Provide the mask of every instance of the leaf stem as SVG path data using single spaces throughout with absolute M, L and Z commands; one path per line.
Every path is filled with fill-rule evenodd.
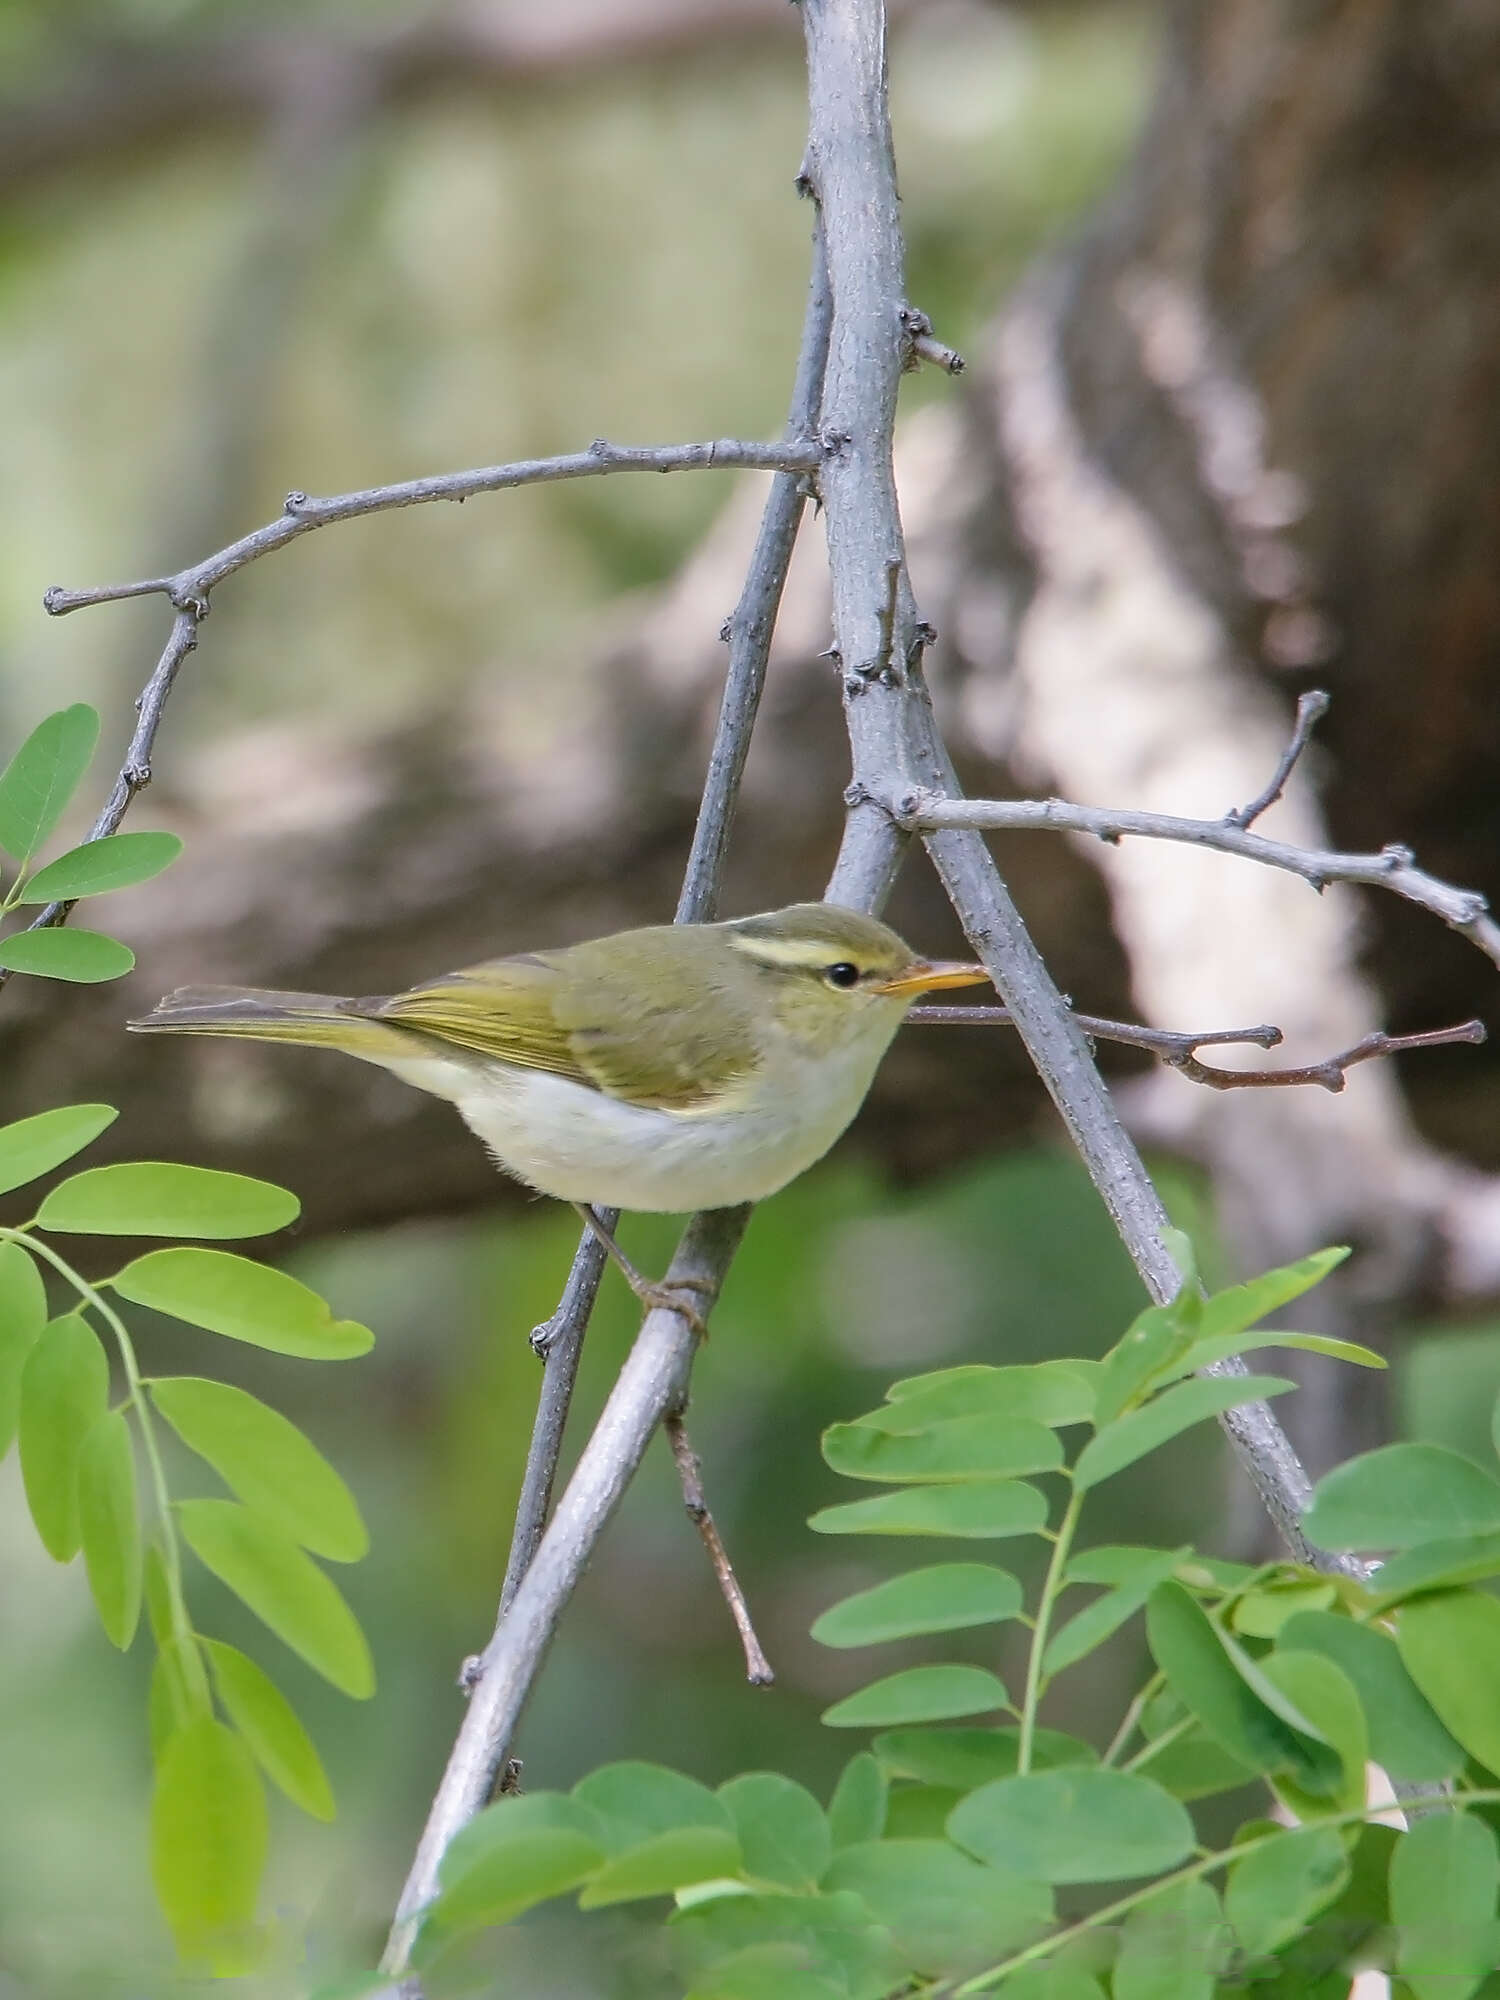
M 1172 1724 L 1158 1736 L 1151 1740 L 1134 1756 L 1125 1762 L 1121 1768 L 1128 1772 L 1137 1771 L 1160 1752 L 1189 1732 L 1198 1719 L 1192 1715 L 1187 1715 Z
M 1053 1609 L 1063 1587 L 1062 1572 L 1068 1558 L 1084 1499 L 1083 1492 L 1074 1488 L 1055 1536 L 1054 1545 L 1040 1593 L 1030 1650 L 1020 1724 L 1017 1759 L 1018 1775 L 1030 1772 L 1038 1705 L 1046 1684 L 1042 1665 Z
M 1164 1676 L 1157 1670 L 1140 1688 L 1129 1704 L 1115 1733 L 1101 1759 L 1102 1766 L 1113 1766 L 1134 1733 L 1146 1705 L 1164 1681 Z
M 122 1318 L 106 1299 L 51 1246 L 23 1229 L 0 1228 L 0 1240 L 18 1242 L 51 1265 L 108 1326 L 117 1345 L 128 1390 L 126 1401 L 133 1407 L 139 1427 L 162 1538 L 173 1637 L 179 1642 L 184 1669 L 194 1681 L 193 1693 L 207 1703 L 210 1698 L 206 1672 L 187 1609 L 183 1590 L 181 1553 L 172 1519 L 171 1502 L 157 1436 L 130 1334 Z

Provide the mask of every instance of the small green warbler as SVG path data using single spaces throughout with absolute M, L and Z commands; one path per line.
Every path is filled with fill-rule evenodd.
M 831 904 L 807 903 L 724 923 L 639 928 L 562 949 L 494 959 L 388 997 L 357 999 L 223 987 L 186 987 L 167 996 L 131 1029 L 258 1038 L 343 1050 L 453 1103 L 505 1171 L 539 1191 L 579 1206 L 593 1227 L 597 1206 L 673 1212 L 736 1205 L 770 1196 L 820 1158 L 853 1119 L 910 1004 L 925 991 L 980 983 L 989 977 L 979 964 L 927 961 L 878 920 Z

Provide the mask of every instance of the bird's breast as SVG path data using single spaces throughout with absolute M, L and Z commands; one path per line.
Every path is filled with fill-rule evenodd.
M 646 1211 L 683 1212 L 759 1200 L 775 1192 L 822 1156 L 850 1123 L 868 1088 L 889 1036 L 867 1050 L 843 1051 L 837 1061 L 791 1056 L 722 1108 L 676 1111 L 640 1106 L 548 1073 L 490 1064 L 466 1070 L 450 1094 L 467 1122 L 507 1171 L 543 1193 L 571 1201 Z

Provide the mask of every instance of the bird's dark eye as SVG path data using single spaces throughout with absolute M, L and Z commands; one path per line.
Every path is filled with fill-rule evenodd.
M 860 976 L 859 968 L 855 964 L 848 962 L 839 962 L 825 968 L 824 976 L 829 983 L 837 988 L 846 989 L 852 988 L 858 983 Z

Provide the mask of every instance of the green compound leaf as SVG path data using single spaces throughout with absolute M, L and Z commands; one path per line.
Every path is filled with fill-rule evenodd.
M 1500 1708 L 1495 1699 L 1500 1682 L 1500 1602 L 1488 1596 L 1466 1591 L 1450 1591 L 1417 1598 L 1401 1607 L 1397 1622 L 1397 1643 L 1403 1665 L 1445 1728 L 1485 1768 L 1500 1777 Z
M 99 1418 L 86 1436 L 79 1455 L 77 1499 L 80 1536 L 91 1592 L 107 1637 L 122 1651 L 130 1647 L 139 1618 L 142 1595 L 142 1546 L 133 1449 L 128 1424 L 122 1411 L 111 1411 Z
M 1043 1674 L 1047 1679 L 1086 1657 L 1141 1609 L 1157 1585 L 1172 1577 L 1182 1551 L 1154 1551 L 1152 1562 L 1137 1566 L 1132 1577 L 1083 1608 L 1064 1624 L 1048 1642 L 1043 1658 Z
M 1009 1707 L 1007 1689 L 995 1675 L 978 1667 L 950 1664 L 915 1667 L 886 1677 L 837 1703 L 823 1713 L 821 1720 L 832 1727 L 876 1727 L 944 1720 Z
M 596 1769 L 574 1787 L 572 1796 L 596 1814 L 600 1839 L 611 1858 L 632 1850 L 659 1834 L 686 1828 L 710 1828 L 732 1837 L 734 1829 L 728 1805 L 705 1786 L 667 1767 L 636 1760 L 623 1760 Z
M 134 968 L 135 955 L 126 945 L 104 934 L 79 928 L 58 926 L 17 932 L 0 940 L 0 967 L 20 973 L 83 984 L 100 983 L 120 977 Z
M 1062 1446 L 1053 1430 L 1031 1419 L 989 1416 L 963 1416 L 896 1433 L 859 1423 L 835 1425 L 822 1434 L 824 1460 L 836 1471 L 853 1478 L 882 1481 L 990 1481 L 1059 1468 L 1063 1462 Z
M 196 1554 L 274 1633 L 336 1687 L 357 1700 L 374 1693 L 374 1671 L 365 1637 L 339 1590 L 292 1539 L 252 1510 L 229 1501 L 201 1499 L 177 1502 L 176 1511 L 184 1538 Z
M 1216 1990 L 1216 1974 L 1225 1968 L 1231 1942 L 1215 1891 L 1204 1881 L 1182 1883 L 1129 1912 L 1123 1928 L 1111 1986 L 1113 2000 L 1211 2000 Z
M 1227 1753 L 1254 1771 L 1293 1771 L 1312 1786 L 1326 1785 L 1341 1769 L 1336 1754 L 1319 1739 L 1311 1723 L 1256 1670 L 1246 1654 L 1220 1630 L 1180 1584 L 1171 1581 L 1157 1586 L 1147 1605 L 1147 1631 L 1150 1648 L 1172 1691 Z
M 721 1786 L 717 1795 L 728 1809 L 743 1860 L 744 1872 L 750 1877 L 805 1893 L 816 1887 L 828 1867 L 833 1851 L 829 1819 L 810 1791 L 777 1773 L 745 1773 Z
M 991 1780 L 1014 1774 L 1018 1767 L 1019 1731 L 1013 1726 L 994 1728 L 920 1728 L 892 1730 L 875 1737 L 873 1752 L 890 1776 L 912 1779 L 933 1787 L 966 1793 Z M 1039 1729 L 1033 1732 L 1032 1753 L 1033 1769 L 1096 1764 L 1099 1758 L 1093 1746 L 1055 1730 Z
M 1495 1912 L 1500 1865 L 1494 1834 L 1477 1816 L 1451 1811 L 1418 1819 L 1395 1843 L 1389 1871 L 1391 1917 L 1397 1933 L 1397 1966 L 1416 2000 L 1466 2000 L 1497 1965 Z
M 1292 1616 L 1280 1630 L 1281 1645 L 1321 1653 L 1341 1668 L 1357 1691 L 1369 1726 L 1370 1755 L 1393 1779 L 1410 1782 L 1433 1782 L 1456 1776 L 1463 1768 L 1466 1753 L 1438 1719 L 1409 1674 L 1393 1640 L 1377 1629 L 1327 1611 L 1304 1611 Z
M 1045 1527 L 1048 1514 L 1047 1500 L 1038 1488 L 1015 1480 L 908 1489 L 822 1510 L 812 1516 L 808 1524 L 815 1532 L 997 1539 L 1033 1533 Z
M 67 805 L 91 761 L 99 734 L 99 714 L 86 704 L 76 704 L 46 717 L 24 742 L 0 777 L 0 846 L 18 862 L 27 862 L 46 840 Z
M 1075 1466 L 1075 1488 L 1085 1492 L 1193 1425 L 1245 1403 L 1278 1395 L 1297 1386 L 1286 1378 L 1247 1375 L 1221 1378 L 1200 1378 L 1174 1385 L 1141 1408 L 1129 1410 L 1101 1428 L 1081 1452 Z
M 46 1290 L 33 1257 L 17 1242 L 0 1242 L 0 1458 L 4 1457 L 14 1439 L 19 1416 L 21 1371 L 47 1320 Z
M 889 1797 L 889 1785 L 884 1772 L 874 1756 L 861 1751 L 849 1760 L 840 1776 L 828 1808 L 829 1825 L 835 1849 L 880 1838 L 885 1829 Z
M 137 885 L 159 874 L 181 854 L 183 843 L 175 834 L 149 831 L 110 835 L 78 846 L 52 861 L 31 877 L 18 901 L 25 904 L 71 901 Z
M 863 1646 L 914 1635 L 967 1628 L 1014 1618 L 1023 1608 L 1023 1592 L 1017 1579 L 1005 1570 L 980 1564 L 952 1563 L 914 1570 L 845 1599 L 821 1615 L 811 1628 L 811 1637 L 830 1647 Z
M 268 1849 L 268 1816 L 264 1793 L 248 1748 L 232 1730 L 209 1716 L 183 1727 L 166 1745 L 159 1766 L 151 1816 L 151 1865 L 158 1896 L 183 1958 L 220 1976 L 239 1976 L 253 1969 L 260 1952 L 253 1921 Z
M 109 1366 L 105 1351 L 89 1324 L 78 1314 L 69 1314 L 50 1323 L 32 1348 L 22 1368 L 19 1428 L 20 1457 L 28 1505 L 44 1548 L 59 1562 L 69 1562 L 80 1546 L 78 1468 L 86 1437 L 108 1408 Z
M 510 1921 L 536 1905 L 577 1888 L 604 1865 L 606 1855 L 597 1818 L 588 1807 L 564 1795 L 544 1792 L 500 1800 L 479 1813 L 451 1842 L 439 1866 L 440 1894 L 425 1914 L 418 1957 L 423 1964 L 434 1955 L 433 1947 L 462 1934 Z
M 9 1191 L 52 1171 L 97 1138 L 119 1116 L 115 1108 L 100 1103 L 59 1107 L 0 1127 L 0 1193 Z
M 329 1307 L 316 1293 L 287 1274 L 228 1252 L 185 1247 L 150 1252 L 129 1264 L 110 1282 L 122 1297 L 218 1333 L 273 1352 L 313 1359 L 338 1360 L 360 1356 L 373 1346 L 373 1335 L 358 1323 L 334 1319 Z
M 1045 1885 L 977 1862 L 943 1839 L 894 1839 L 846 1847 L 834 1858 L 825 1887 L 855 1892 L 891 1931 L 904 1965 L 925 1975 L 962 1974 L 1025 1947 L 1047 1931 L 1054 1917 L 1053 1898 Z
M 1365 1454 L 1335 1469 L 1318 1483 L 1303 1523 L 1309 1538 L 1329 1549 L 1409 1549 L 1435 1539 L 1500 1533 L 1500 1482 L 1463 1455 L 1438 1445 L 1407 1443 L 1388 1446 Z
M 1299 1830 L 1290 1828 L 1230 1866 L 1225 1895 L 1225 1909 L 1243 1951 L 1252 1959 L 1299 1937 L 1310 1921 L 1340 1897 L 1350 1877 L 1350 1863 L 1344 1840 L 1335 1829 L 1315 1827 Z
M 1048 1425 L 1066 1425 L 1089 1420 L 1093 1416 L 1097 1362 L 1067 1359 L 1023 1365 L 993 1366 L 970 1364 L 896 1382 L 887 1391 L 887 1406 L 860 1420 L 871 1428 L 897 1431 L 915 1429 L 943 1419 L 987 1415 L 1032 1419 Z
M 1184 1805 L 1144 1775 L 1103 1768 L 1079 1768 L 1018 1775 L 986 1784 L 960 1802 L 948 1819 L 949 1838 L 982 1860 L 1030 1878 L 1055 1884 L 1132 1879 L 1169 1870 L 1192 1854 L 1197 1837 Z
M 226 1643 L 205 1639 L 200 1642 L 210 1663 L 215 1688 L 226 1712 L 269 1777 L 291 1801 L 314 1818 L 329 1822 L 336 1816 L 333 1795 L 316 1749 L 285 1695 L 254 1661 Z
M 132 1162 L 85 1169 L 50 1191 L 37 1215 L 38 1226 L 51 1231 L 90 1234 L 235 1238 L 263 1235 L 282 1228 L 299 1215 L 298 1197 L 272 1184 L 246 1176 L 174 1163 Z
M 284 1416 L 241 1389 L 203 1378 L 175 1377 L 154 1380 L 150 1385 L 151 1400 L 186 1445 L 206 1460 L 240 1499 L 314 1553 L 341 1562 L 358 1561 L 368 1550 L 368 1536 L 355 1501 L 344 1481 L 306 1436 Z
M 718 1828 L 696 1825 L 676 1828 L 656 1835 L 622 1854 L 612 1857 L 585 1884 L 578 1898 L 580 1909 L 592 1909 L 672 1894 L 677 1890 L 739 1874 L 741 1866 L 740 1846 L 733 1835 Z

